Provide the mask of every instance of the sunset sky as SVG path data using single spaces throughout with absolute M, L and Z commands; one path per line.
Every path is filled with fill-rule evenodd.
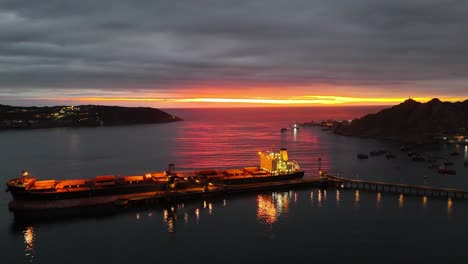
M 435 97 L 452 101 L 468 99 L 468 0 L 403 0 L 384 1 L 374 0 L 318 0 L 240 0 L 232 1 L 212 0 L 142 1 L 90 0 L 75 1 L 61 0 L 31 1 L 27 0 L 0 0 L 0 104 L 20 105 L 101 104 L 162 107 L 278 106 L 397 104 L 409 97 L 422 101 Z

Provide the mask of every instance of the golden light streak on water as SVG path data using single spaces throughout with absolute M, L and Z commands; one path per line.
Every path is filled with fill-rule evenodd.
M 224 208 L 227 204 L 227 203 L 226 199 L 223 199 L 223 206 Z
M 340 201 L 340 191 L 338 190 L 336 190 L 336 198 L 335 196 L 336 200 L 336 206 L 339 207 Z
M 272 224 L 276 222 L 277 220 L 277 211 L 273 201 L 269 200 L 265 195 L 258 195 L 257 198 L 257 218 L 258 220 L 266 222 L 268 224 Z
M 428 200 L 428 198 L 425 194 L 422 199 L 422 204 L 423 208 L 427 208 Z
M 281 214 L 286 214 L 288 211 L 290 202 L 293 196 L 292 192 L 286 193 L 288 192 L 281 193 L 275 192 L 270 195 L 272 196 L 264 195 L 257 195 L 257 218 L 261 223 L 272 224 L 276 222 Z
M 28 226 L 23 232 L 24 237 L 25 249 L 25 257 L 30 261 L 28 262 L 32 262 L 34 261 L 35 253 L 34 246 L 35 238 L 34 229 L 32 226 Z
M 212 203 L 209 203 L 208 206 L 210 216 L 211 215 L 213 211 L 213 207 Z
M 314 193 L 312 190 L 310 193 L 310 198 L 311 202 L 314 202 Z
M 355 206 L 358 207 L 359 205 L 360 199 L 360 195 L 359 190 L 356 190 L 355 193 Z
M 318 206 L 321 207 L 322 205 L 322 191 L 320 190 L 318 190 L 317 198 L 318 202 Z
M 199 223 L 200 217 L 200 212 L 199 208 L 196 208 L 195 211 L 196 218 L 196 222 Z
M 136 217 L 137 223 L 140 219 L 140 213 L 136 213 Z
M 399 197 L 398 203 L 399 201 L 398 206 L 400 208 L 402 208 L 404 203 L 404 195 L 402 194 L 400 194 Z
M 453 202 L 451 198 L 449 197 L 447 201 L 447 212 L 449 216 L 452 214 L 453 210 Z
M 380 192 L 377 193 L 377 199 L 376 197 L 377 201 L 376 206 L 378 208 L 380 208 L 382 196 Z
M 467 144 L 464 148 L 464 159 L 467 160 L 468 160 L 468 146 Z
M 174 220 L 175 219 L 169 218 L 167 222 L 168 226 L 168 232 L 170 233 L 174 233 L 175 231 L 175 227 Z
M 205 210 L 207 206 L 207 202 L 205 201 L 203 201 L 203 207 Z
M 184 215 L 184 219 L 185 223 L 188 223 L 189 216 L 187 212 L 185 212 Z

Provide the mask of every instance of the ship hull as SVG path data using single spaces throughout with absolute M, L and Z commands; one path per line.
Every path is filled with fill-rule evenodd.
M 74 190 L 69 192 L 65 191 L 58 192 L 53 190 L 35 191 L 26 191 L 22 189 L 9 188 L 14 200 L 9 203 L 9 209 L 16 212 L 23 211 L 35 211 L 51 209 L 77 208 L 80 207 L 90 207 L 109 204 L 120 204 L 132 199 L 143 199 L 160 198 L 165 196 L 169 190 L 166 183 L 161 182 L 157 183 L 146 183 L 139 186 L 126 185 L 109 187 L 103 187 L 91 189 L 85 187 L 82 191 Z M 211 183 L 216 187 L 232 185 L 241 186 L 244 184 L 259 183 L 278 182 L 301 178 L 305 175 L 303 171 L 299 171 L 294 173 L 271 176 L 253 177 L 238 179 L 230 179 L 227 177 L 221 180 L 208 180 L 201 185 L 193 183 L 185 183 L 177 184 L 177 190 L 181 191 L 193 188 L 198 187 L 200 193 L 203 194 L 203 184 Z

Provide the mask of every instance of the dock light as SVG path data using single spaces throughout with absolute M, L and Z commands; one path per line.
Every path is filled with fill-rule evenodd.
M 146 174 L 145 175 L 146 178 L 151 178 L 151 174 L 148 173 Z
M 28 176 L 29 174 L 29 172 L 27 171 L 23 171 L 22 174 L 22 176 Z

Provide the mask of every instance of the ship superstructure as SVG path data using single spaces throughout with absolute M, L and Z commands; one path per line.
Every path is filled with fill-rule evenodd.
M 260 169 L 267 171 L 273 175 L 280 175 L 293 173 L 301 170 L 299 164 L 295 161 L 289 161 L 287 149 L 281 148 L 279 152 L 269 152 L 271 151 L 263 152 L 258 152 L 260 159 Z

